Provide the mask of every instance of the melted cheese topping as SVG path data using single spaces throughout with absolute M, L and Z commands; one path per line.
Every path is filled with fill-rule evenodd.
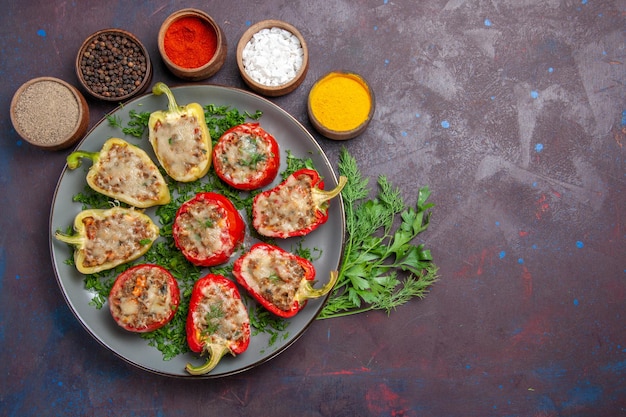
M 172 295 L 169 283 L 170 276 L 159 268 L 147 267 L 133 270 L 133 275 L 125 280 L 116 293 L 112 293 L 110 297 L 112 313 L 117 321 L 138 330 L 147 328 L 153 324 L 162 322 L 170 317 L 176 306 L 172 304 Z
M 119 144 L 113 144 L 106 154 L 100 156 L 98 168 L 92 182 L 105 193 L 117 198 L 142 202 L 159 200 L 160 189 L 165 184 L 157 168 L 151 161 L 147 161 L 129 147 Z
M 276 156 L 271 151 L 271 144 L 260 136 L 234 131 L 220 139 L 218 146 L 217 158 L 215 162 L 221 169 L 224 176 L 232 182 L 236 184 L 244 184 L 256 181 L 263 177 L 269 161 Z
M 203 340 L 208 343 L 227 344 L 231 344 L 245 337 L 245 333 L 242 330 L 249 321 L 248 313 L 240 298 L 236 297 L 232 293 L 232 289 L 217 283 L 212 283 L 201 288 L 203 298 L 194 311 L 192 317 L 194 324 L 194 328 L 199 329 Z
M 266 194 L 260 194 L 256 200 L 253 208 L 254 212 L 254 226 L 259 233 L 266 236 L 273 236 L 284 233 L 291 233 L 308 227 L 316 223 L 315 206 L 311 191 L 312 184 L 310 176 L 302 175 L 297 178 L 290 176 L 285 183 Z
M 241 275 L 252 290 L 283 311 L 289 311 L 294 301 L 294 297 L 299 288 L 302 281 L 305 277 L 306 271 L 291 254 L 262 247 L 258 247 L 247 253 L 241 265 Z
M 84 258 L 83 263 L 85 267 L 93 267 L 102 265 L 106 263 L 120 263 L 129 259 L 134 255 L 140 252 L 143 246 L 142 241 L 147 239 L 154 240 L 156 236 L 149 223 L 144 218 L 127 213 L 116 212 L 104 218 L 85 217 L 82 221 L 86 231 L 86 240 L 83 248 Z
M 176 222 L 178 226 L 178 243 L 183 250 L 197 258 L 205 259 L 224 252 L 229 253 L 233 251 L 238 242 L 234 241 L 229 232 L 229 223 L 226 211 L 220 206 L 213 204 L 209 204 L 205 201 L 200 201 L 187 205 L 187 211 L 182 213 L 177 217 Z
M 202 137 L 202 130 L 195 116 L 186 114 L 182 115 L 169 113 L 164 119 L 155 125 L 152 131 L 153 136 L 151 140 L 161 163 L 170 176 L 175 179 L 184 178 L 192 171 L 206 164 L 210 156 L 209 151 Z

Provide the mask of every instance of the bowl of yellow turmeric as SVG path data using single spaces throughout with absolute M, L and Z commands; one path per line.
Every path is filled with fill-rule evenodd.
M 352 139 L 364 132 L 373 117 L 375 109 L 375 100 L 374 93 L 365 79 L 357 73 L 345 71 L 332 71 L 319 78 L 312 86 L 308 98 L 307 109 L 310 122 L 318 132 L 329 139 L 340 140 Z

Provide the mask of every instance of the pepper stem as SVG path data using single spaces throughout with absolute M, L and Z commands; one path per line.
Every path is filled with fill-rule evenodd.
M 162 82 L 158 82 L 152 89 L 153 94 L 156 95 L 166 94 L 168 101 L 168 108 L 170 112 L 181 113 L 181 107 L 179 107 L 174 96 L 172 92 L 168 86 Z
M 230 351 L 226 344 L 220 344 L 210 343 L 205 346 L 205 350 L 206 350 L 209 357 L 204 364 L 199 366 L 195 366 L 190 363 L 186 364 L 186 371 L 192 375 L 203 375 L 208 373 L 215 368 L 223 356 Z
M 79 234 L 71 235 L 67 235 L 57 231 L 56 233 L 55 231 L 55 238 L 58 240 L 71 245 L 76 246 L 81 244 L 85 241 L 83 236 Z
M 307 299 L 317 298 L 321 297 L 325 295 L 332 290 L 337 281 L 339 275 L 337 271 L 330 271 L 330 281 L 321 288 L 317 289 L 312 286 L 312 281 L 304 279 L 294 297 L 296 301 L 300 304 Z
M 99 157 L 99 152 L 75 151 L 66 157 L 68 167 L 71 171 L 81 166 L 82 158 L 86 158 L 94 161 Z
M 338 195 L 342 190 L 347 183 L 347 177 L 343 176 L 339 176 L 338 185 L 334 189 L 330 190 L 325 190 L 314 187 L 312 191 L 312 196 L 315 202 L 318 207 L 323 203 L 330 200 Z

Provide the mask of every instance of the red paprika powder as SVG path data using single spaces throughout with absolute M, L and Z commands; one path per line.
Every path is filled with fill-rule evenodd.
M 216 52 L 217 42 L 217 36 L 215 31 L 210 25 L 199 18 L 194 16 L 187 16 L 176 20 L 169 26 L 164 35 L 164 49 L 167 56 L 173 63 L 181 67 L 188 68 L 197 68 L 202 66 L 209 62 Z

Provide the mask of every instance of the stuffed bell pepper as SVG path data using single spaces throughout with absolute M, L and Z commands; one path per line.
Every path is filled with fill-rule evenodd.
M 243 241 L 245 233 L 245 224 L 241 216 L 231 201 L 223 195 L 211 192 L 201 192 L 181 205 L 176 214 L 172 228 L 172 234 L 176 245 L 181 251 L 187 260 L 198 266 L 213 266 L 226 262 Z
M 74 246 L 74 259 L 76 268 L 83 274 L 90 274 L 110 269 L 138 258 L 147 252 L 159 235 L 159 229 L 148 216 L 136 210 L 119 207 L 108 209 L 91 209 L 82 211 L 75 217 L 74 224 L 75 235 L 67 235 L 58 231 L 54 234 L 56 239 Z
M 239 355 L 247 349 L 250 341 L 250 323 L 248 313 L 235 283 L 220 275 L 208 274 L 195 283 L 190 300 L 186 325 L 187 341 L 190 349 L 194 352 L 208 355 L 208 359 L 203 365 L 195 366 L 189 363 L 186 367 L 187 372 L 193 375 L 203 375 L 214 369 L 225 354 Z
M 328 191 L 324 190 L 324 183 L 317 171 L 310 169 L 301 169 L 292 174 L 280 184 L 255 196 L 252 209 L 253 225 L 259 234 L 268 237 L 285 238 L 305 235 L 313 231 L 328 220 L 329 201 L 340 193 L 348 179 L 342 175 L 339 179 L 339 184 L 333 189 Z
M 312 262 L 286 251 L 279 247 L 264 243 L 257 243 L 245 254 L 235 261 L 233 269 L 233 274 L 240 285 L 248 291 L 250 295 L 269 311 L 277 316 L 285 318 L 293 317 L 305 306 L 308 299 L 321 297 L 329 293 L 335 285 L 338 275 L 334 270 L 328 283 L 318 289 L 313 287 L 316 272 Z
M 152 90 L 155 95 L 166 94 L 168 98 L 168 111 L 156 111 L 150 114 L 148 125 L 149 133 L 149 140 L 159 162 L 169 176 L 179 182 L 190 182 L 205 176 L 210 168 L 212 143 L 206 122 L 202 106 L 197 103 L 190 103 L 184 106 L 178 105 L 172 92 L 164 83 L 160 82 L 154 86 Z
M 128 269 L 118 276 L 113 285 L 108 298 L 111 315 L 119 326 L 130 332 L 143 333 L 153 331 L 162 327 L 172 320 L 176 313 L 180 302 L 180 290 L 177 282 L 170 272 L 158 265 L 148 264 L 141 264 Z
M 99 152 L 74 151 L 67 158 L 68 168 L 73 170 L 79 167 L 83 157 L 93 161 L 86 178 L 88 185 L 94 190 L 102 194 L 138 208 L 145 208 L 153 206 L 166 204 L 170 202 L 170 193 L 167 185 L 158 168 L 145 151 L 119 138 L 111 138 L 106 141 Z
M 257 123 L 245 123 L 227 130 L 219 139 L 213 150 L 213 166 L 218 177 L 234 188 L 242 190 L 254 190 L 265 186 L 271 183 L 277 175 L 280 164 L 280 157 L 278 144 L 274 137 L 266 131 Z

